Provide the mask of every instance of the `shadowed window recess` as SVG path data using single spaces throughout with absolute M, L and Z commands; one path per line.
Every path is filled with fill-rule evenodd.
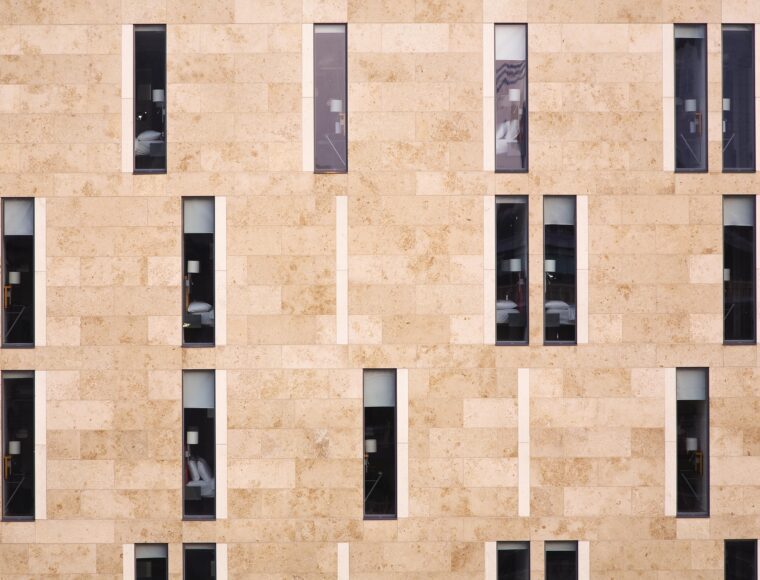
M 528 198 L 524 196 L 501 196 L 496 199 L 496 342 L 528 344 L 528 297 L 529 293 L 528 280 Z
M 707 171 L 707 70 L 706 47 L 706 25 L 678 25 L 674 26 L 675 76 L 675 162 L 676 171 Z
M 709 516 L 709 431 L 708 408 L 708 376 L 707 369 L 699 368 L 679 368 L 676 372 L 677 412 L 677 512 L 679 516 Z
M 134 101 L 134 173 L 162 173 L 166 171 L 167 164 L 166 129 L 166 28 L 162 25 L 142 25 L 134 27 L 134 84 L 135 88 Z
M 216 548 L 215 544 L 184 544 L 183 548 L 184 554 L 184 569 L 183 580 L 209 580 L 215 578 L 217 574 L 216 565 Z
M 724 544 L 724 580 L 757 580 L 757 540 L 750 539 L 748 540 L 726 540 Z
M 167 580 L 168 576 L 168 549 L 166 544 L 137 544 L 135 547 L 135 580 Z
M 347 30 L 346 24 L 314 24 L 314 114 L 315 128 L 314 165 L 316 173 L 342 173 L 347 171 Z
M 216 514 L 216 493 L 215 464 L 216 455 L 215 426 L 215 372 L 208 370 L 183 371 L 183 478 L 184 516 L 189 519 L 213 519 Z
M 213 345 L 215 341 L 215 260 L 214 199 L 209 197 L 183 198 L 183 342 L 187 345 Z
M 528 74 L 527 59 L 527 24 L 498 24 L 495 28 L 495 148 L 496 155 L 495 164 L 496 172 L 523 172 L 528 170 L 528 114 L 527 81 Z
M 723 236 L 724 342 L 754 343 L 756 339 L 756 269 L 755 196 L 723 196 Z
M 575 541 L 553 541 L 545 543 L 545 580 L 577 580 L 578 576 L 578 543 Z
M 722 26 L 722 72 L 723 78 L 722 117 L 723 171 L 754 171 L 756 162 L 755 155 L 755 96 L 754 25 L 733 25 L 727 24 Z
M 2 378 L 3 474 L 3 504 L 2 515 L 4 520 L 22 519 L 27 520 L 34 520 L 35 508 L 35 389 L 34 373 L 30 371 L 2 371 Z
M 34 299 L 35 277 L 34 250 L 34 200 L 30 198 L 4 199 L 2 204 L 3 226 L 3 346 L 17 346 L 30 347 L 34 345 Z
M 530 580 L 530 553 L 529 542 L 497 542 L 497 580 Z
M 576 241 L 576 198 L 572 196 L 546 196 L 544 200 L 544 340 L 546 344 L 575 343 L 577 314 L 576 299 L 577 262 Z
M 365 370 L 363 390 L 364 394 L 364 512 L 366 518 L 395 518 L 397 513 L 397 489 L 396 464 L 397 460 L 396 439 L 396 370 Z

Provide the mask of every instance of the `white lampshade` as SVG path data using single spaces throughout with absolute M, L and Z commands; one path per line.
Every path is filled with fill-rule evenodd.
M 10 271 L 12 272 L 8 272 L 8 283 L 12 285 L 16 285 L 20 284 L 20 272 L 14 271 Z
M 545 260 L 545 272 L 548 273 L 552 273 L 556 272 L 556 260 L 552 259 L 549 259 Z
M 11 455 L 19 455 L 21 452 L 21 446 L 20 441 L 9 441 L 8 448 L 8 454 Z
M 730 111 L 731 109 L 731 99 L 729 98 L 723 98 L 723 111 Z
M 330 112 L 335 113 L 343 113 L 343 101 L 340 99 L 329 99 Z
M 365 442 L 365 453 L 369 454 L 372 453 L 376 453 L 377 451 L 377 440 L 375 439 L 366 439 Z
M 728 268 L 726 268 L 725 267 L 723 277 L 724 275 L 724 281 L 730 281 L 731 279 L 731 270 Z
M 520 272 L 522 268 L 521 267 L 521 259 L 517 258 L 502 260 L 502 265 L 501 267 L 503 272 Z
M 509 101 L 512 102 L 519 102 L 521 99 L 520 89 L 509 89 Z
M 194 445 L 198 444 L 199 440 L 199 432 L 196 430 L 190 430 L 192 431 L 187 431 L 186 436 L 186 443 L 189 445 Z
M 687 437 L 686 440 L 686 450 L 690 452 L 693 452 L 698 450 L 698 438 L 694 437 Z
M 162 89 L 154 89 L 152 92 L 152 99 L 154 103 L 161 103 L 165 102 L 165 91 Z
M 686 99 L 685 102 L 685 111 L 688 112 L 696 112 L 697 108 L 697 100 L 695 99 Z
M 187 262 L 187 272 L 190 274 L 198 274 L 200 271 L 200 261 L 191 260 Z

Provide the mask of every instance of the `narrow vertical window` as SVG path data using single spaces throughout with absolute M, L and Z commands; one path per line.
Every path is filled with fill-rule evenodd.
M 527 88 L 528 73 L 527 60 L 527 24 L 500 24 L 495 26 L 495 146 L 496 156 L 495 165 L 497 172 L 522 172 L 528 170 L 528 111 Z
M 213 544 L 184 544 L 184 571 L 183 580 L 208 580 L 216 577 L 216 546 Z
M 530 580 L 530 551 L 528 542 L 497 542 L 497 576 L 498 580 Z
M 3 481 L 3 507 L 2 514 L 3 520 L 33 520 L 35 511 L 35 432 L 34 415 L 35 401 L 33 372 L 17 371 L 2 371 Z
M 674 25 L 675 81 L 675 117 L 676 121 L 675 134 L 676 171 L 707 171 L 707 70 L 706 47 L 706 25 Z
M 723 238 L 724 260 L 723 268 L 724 292 L 724 342 L 755 343 L 756 302 L 755 281 L 756 268 L 755 263 L 755 196 L 725 196 L 723 200 Z
M 544 343 L 575 343 L 576 339 L 576 200 L 574 196 L 549 196 L 544 198 L 544 328 Z
M 137 544 L 135 547 L 135 576 L 136 580 L 168 580 L 168 549 L 166 544 Z
M 215 340 L 215 320 L 214 301 L 215 297 L 214 252 L 214 199 L 206 197 L 183 198 L 183 341 L 187 345 L 213 345 Z
M 709 485 L 708 480 L 709 464 L 708 376 L 707 369 L 697 368 L 678 368 L 676 375 L 677 413 L 677 469 L 678 473 L 677 492 L 677 512 L 679 516 L 709 516 Z
M 134 108 L 134 169 L 135 173 L 162 173 L 166 171 L 166 28 L 162 25 L 141 25 L 134 28 Z
M 750 172 L 755 170 L 755 96 L 754 25 L 723 25 L 722 32 L 723 95 L 722 100 L 722 111 L 723 171 L 745 171 Z
M 496 200 L 496 342 L 527 344 L 528 338 L 528 198 L 523 196 L 500 196 Z
M 34 269 L 34 200 L 30 198 L 4 199 L 2 204 L 3 222 L 3 347 L 29 347 L 34 345 Z
M 347 34 L 346 24 L 314 24 L 314 82 L 315 134 L 314 165 L 316 173 L 342 173 L 347 171 Z
M 213 371 L 201 370 L 183 371 L 183 440 L 184 456 L 183 467 L 184 489 L 184 516 L 189 519 L 213 519 L 216 513 L 215 456 L 215 376 Z
M 726 540 L 724 546 L 724 560 L 725 580 L 757 580 L 757 540 Z
M 578 544 L 574 541 L 553 541 L 545 543 L 545 580 L 577 580 L 578 570 Z
M 396 474 L 396 370 L 364 370 L 364 512 L 366 518 L 395 518 L 397 511 Z

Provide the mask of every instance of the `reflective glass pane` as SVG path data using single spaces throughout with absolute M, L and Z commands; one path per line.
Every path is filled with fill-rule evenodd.
M 757 580 L 757 540 L 726 540 L 724 553 L 725 571 L 725 580 Z
M 723 251 L 724 258 L 723 269 L 724 291 L 724 340 L 731 341 L 754 342 L 755 338 L 756 302 L 755 279 L 755 196 L 725 196 L 723 202 Z
M 184 544 L 184 580 L 210 580 L 216 577 L 216 546 L 213 544 Z
M 364 507 L 366 516 L 396 516 L 396 370 L 364 370 Z
M 168 550 L 166 544 L 137 544 L 135 547 L 135 574 L 136 580 L 167 580 L 168 576 Z
M 528 542 L 497 542 L 497 567 L 498 571 L 497 576 L 498 580 L 530 580 L 530 554 Z
M 4 199 L 3 204 L 3 246 L 2 251 L 3 273 L 3 345 L 34 345 L 34 301 L 35 274 L 34 255 L 34 199 Z
M 2 392 L 3 464 L 3 502 L 2 517 L 7 518 L 33 519 L 35 511 L 35 427 L 34 419 L 35 397 L 34 373 L 30 371 L 3 371 L 2 376 Z
M 706 369 L 677 369 L 676 375 L 677 421 L 677 510 L 679 514 L 698 515 L 709 515 L 708 487 L 707 478 L 709 471 L 708 377 Z
M 147 25 L 134 27 L 134 80 L 135 84 L 134 105 L 135 120 L 134 131 L 134 172 L 164 172 L 166 168 L 166 31 L 163 25 Z
M 200 517 L 207 518 L 215 516 L 216 494 L 215 467 L 216 434 L 215 429 L 215 390 L 214 371 L 183 371 L 183 439 L 184 451 L 183 474 L 184 516 L 189 517 Z
M 675 162 L 676 170 L 706 171 L 707 165 L 706 72 L 706 27 L 702 25 L 675 25 L 675 47 L 675 141 L 676 157 Z
M 723 90 L 722 106 L 723 116 L 722 122 L 723 164 L 724 170 L 742 170 L 751 171 L 755 169 L 755 82 L 754 59 L 754 25 L 724 25 L 722 32 L 722 58 Z
M 347 106 L 346 25 L 314 25 L 314 89 L 315 137 L 314 164 L 316 172 L 347 172 Z
M 573 343 L 576 339 L 576 230 L 575 196 L 546 196 L 544 201 L 544 343 Z
M 215 338 L 215 286 L 214 199 L 206 197 L 183 198 L 183 282 L 184 286 L 183 297 L 183 343 L 188 344 L 213 345 Z
M 520 196 L 497 197 L 496 210 L 496 339 L 500 342 L 528 343 L 528 198 Z
M 496 157 L 495 166 L 497 171 L 526 171 L 528 166 L 528 112 L 527 89 L 527 26 L 523 24 L 500 24 L 495 26 L 495 145 Z
M 577 562 L 577 542 L 559 541 L 557 542 L 545 542 L 545 580 L 577 580 L 578 567 Z

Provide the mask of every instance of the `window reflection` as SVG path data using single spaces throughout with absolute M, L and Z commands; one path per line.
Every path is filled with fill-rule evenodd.
M 34 253 L 34 200 L 29 198 L 3 200 L 3 344 L 7 346 L 32 346 L 34 342 L 34 280 L 35 276 Z
M 577 580 L 578 567 L 577 558 L 577 542 L 573 541 L 554 541 L 545 543 L 545 580 Z
M 184 285 L 183 300 L 183 339 L 185 344 L 213 345 L 215 338 L 215 289 L 214 198 L 184 198 L 183 203 L 183 281 Z
M 724 556 L 725 580 L 757 580 L 757 540 L 726 540 L 725 545 Z
M 496 160 L 495 165 L 497 171 L 526 171 L 528 163 L 528 141 L 527 137 L 528 123 L 527 92 L 527 26 L 523 24 L 502 24 L 495 27 L 495 142 Z
M 723 88 L 722 110 L 723 170 L 751 171 L 755 170 L 755 82 L 754 59 L 754 25 L 724 25 L 722 31 L 722 55 Z
M 166 168 L 166 31 L 164 25 L 145 25 L 134 27 L 135 86 L 134 105 L 135 109 L 134 144 L 134 172 L 164 172 Z
M 184 544 L 184 580 L 210 580 L 216 577 L 216 546 L 213 544 Z
M 706 69 L 706 25 L 675 25 L 675 107 L 676 129 L 675 139 L 676 157 L 676 170 L 706 171 L 707 167 Z
M 364 496 L 365 516 L 378 516 L 395 517 L 396 511 L 396 370 L 365 370 L 363 390 L 364 394 Z
M 544 200 L 544 331 L 545 343 L 574 343 L 576 338 L 576 201 L 574 196 L 546 196 Z
M 755 196 L 725 196 L 723 208 L 724 262 L 723 268 L 724 290 L 724 340 L 731 341 L 754 342 L 755 338 L 756 299 L 755 284 Z
M 136 580 L 167 580 L 168 576 L 168 550 L 166 544 L 137 544 L 135 547 L 135 576 Z
M 708 379 L 706 369 L 679 368 L 676 375 L 677 407 L 677 465 L 678 471 L 677 494 L 677 510 L 680 515 L 709 515 L 707 478 L 709 471 L 708 436 Z
M 496 205 L 496 337 L 498 342 L 516 342 L 527 343 L 528 339 L 528 198 L 523 196 L 497 196 Z
M 498 580 L 530 580 L 530 554 L 528 542 L 497 542 L 497 566 L 498 572 L 497 576 Z
M 2 378 L 3 474 L 3 504 L 2 515 L 4 519 L 33 519 L 35 510 L 35 459 L 34 450 L 35 446 L 34 401 L 34 373 L 30 371 L 2 371 Z
M 184 464 L 183 474 L 184 480 L 184 516 L 189 517 L 211 518 L 215 516 L 216 494 L 215 467 L 216 436 L 215 425 L 215 376 L 213 371 L 183 371 L 183 430 Z
M 314 28 L 314 98 L 315 120 L 315 171 L 320 172 L 345 172 L 347 168 L 347 105 L 346 44 L 346 24 L 316 24 Z

